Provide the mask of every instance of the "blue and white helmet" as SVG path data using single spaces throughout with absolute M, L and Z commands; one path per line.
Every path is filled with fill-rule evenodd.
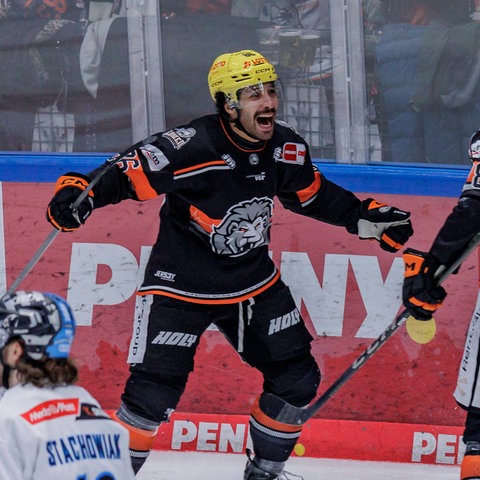
M 52 358 L 65 358 L 69 356 L 76 328 L 72 310 L 65 300 L 55 294 L 32 291 L 19 291 L 0 300 L 0 352 L 13 337 L 20 337 L 23 341 L 26 354 L 33 359 L 38 360 L 45 356 Z

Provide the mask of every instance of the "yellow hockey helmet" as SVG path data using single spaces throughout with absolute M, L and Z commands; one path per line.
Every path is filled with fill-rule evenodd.
M 258 84 L 262 84 L 268 82 L 274 82 L 278 77 L 272 64 L 261 54 L 252 50 L 243 50 L 238 52 L 222 54 L 216 58 L 211 67 L 208 76 L 208 81 L 211 98 L 215 101 L 216 93 L 220 92 L 224 93 L 229 103 L 235 103 L 237 100 L 237 93 L 239 89 Z

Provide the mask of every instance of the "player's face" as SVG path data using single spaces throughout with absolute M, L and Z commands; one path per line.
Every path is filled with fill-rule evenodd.
M 248 140 L 267 140 L 271 138 L 273 134 L 276 114 L 278 107 L 278 97 L 277 90 L 273 82 L 271 82 L 244 88 L 241 92 L 237 106 L 239 115 L 239 120 L 247 133 Z M 238 134 L 246 133 L 239 131 Z

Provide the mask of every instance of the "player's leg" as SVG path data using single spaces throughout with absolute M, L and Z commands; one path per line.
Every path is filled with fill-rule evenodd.
M 244 360 L 261 372 L 264 378 L 264 392 L 277 395 L 292 405 L 300 408 L 305 406 L 315 397 L 320 380 L 320 373 L 317 365 L 310 352 L 310 345 L 312 338 L 305 326 L 288 288 L 281 283 L 274 289 L 239 305 L 239 324 L 220 322 L 218 326 L 230 340 Z M 260 395 L 252 409 L 250 421 L 250 431 L 255 457 L 249 457 L 244 475 L 244 480 L 276 479 L 282 474 L 284 466 L 294 448 L 302 429 L 302 425 L 290 425 L 277 421 L 268 404 L 268 397 Z
M 465 444 L 465 454 L 462 461 L 461 472 L 461 480 L 468 480 L 480 479 L 480 384 L 479 380 L 480 360 L 480 295 L 468 329 L 464 349 L 464 353 L 460 365 L 458 374 L 457 385 L 454 394 L 455 399 L 460 406 L 467 411 L 463 440 Z
M 146 460 L 153 446 L 160 424 L 168 421 L 170 415 L 175 409 L 185 388 L 189 374 L 193 369 L 194 357 L 201 335 L 210 324 L 210 316 L 202 311 L 201 307 L 160 296 L 149 296 L 144 299 L 144 306 L 142 314 L 137 316 L 129 355 L 130 373 L 122 397 L 122 403 L 115 415 L 116 419 L 130 430 L 130 454 L 135 474 L 139 470 Z

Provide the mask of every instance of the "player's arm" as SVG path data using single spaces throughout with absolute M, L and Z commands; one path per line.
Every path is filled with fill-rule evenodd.
M 436 236 L 429 251 L 425 252 L 407 249 L 403 255 L 405 266 L 405 277 L 403 287 L 403 304 L 417 319 L 428 320 L 441 305 L 446 295 L 445 289 L 436 286 L 434 279 L 435 272 L 439 265 L 451 266 L 455 259 L 465 250 L 472 239 L 480 230 L 480 130 L 472 136 L 469 152 L 469 156 L 472 162 L 472 166 L 463 188 L 458 202 L 446 219 Z
M 56 182 L 54 194 L 47 209 L 47 219 L 56 228 L 63 231 L 71 231 L 75 230 L 86 221 L 94 209 L 108 205 L 118 203 L 123 200 L 130 199 L 141 201 L 152 199 L 167 191 L 172 177 L 168 168 L 169 163 L 160 149 L 152 144 L 143 145 L 137 148 L 132 148 L 128 154 L 114 158 L 112 168 L 108 168 L 110 161 L 102 165 L 85 175 L 77 172 L 70 172 L 63 175 Z M 84 190 L 88 190 L 88 194 L 75 210 L 72 207 Z M 164 170 L 160 176 L 157 166 L 162 159 Z
M 332 224 L 345 227 L 349 233 L 356 234 L 362 239 L 374 239 L 378 241 L 383 249 L 390 252 L 395 252 L 402 248 L 413 232 L 410 217 L 410 213 L 379 202 L 371 198 L 362 201 L 351 192 L 329 180 L 313 165 L 313 179 L 307 187 L 291 193 L 285 193 L 278 196 L 285 207 L 295 212 Z

